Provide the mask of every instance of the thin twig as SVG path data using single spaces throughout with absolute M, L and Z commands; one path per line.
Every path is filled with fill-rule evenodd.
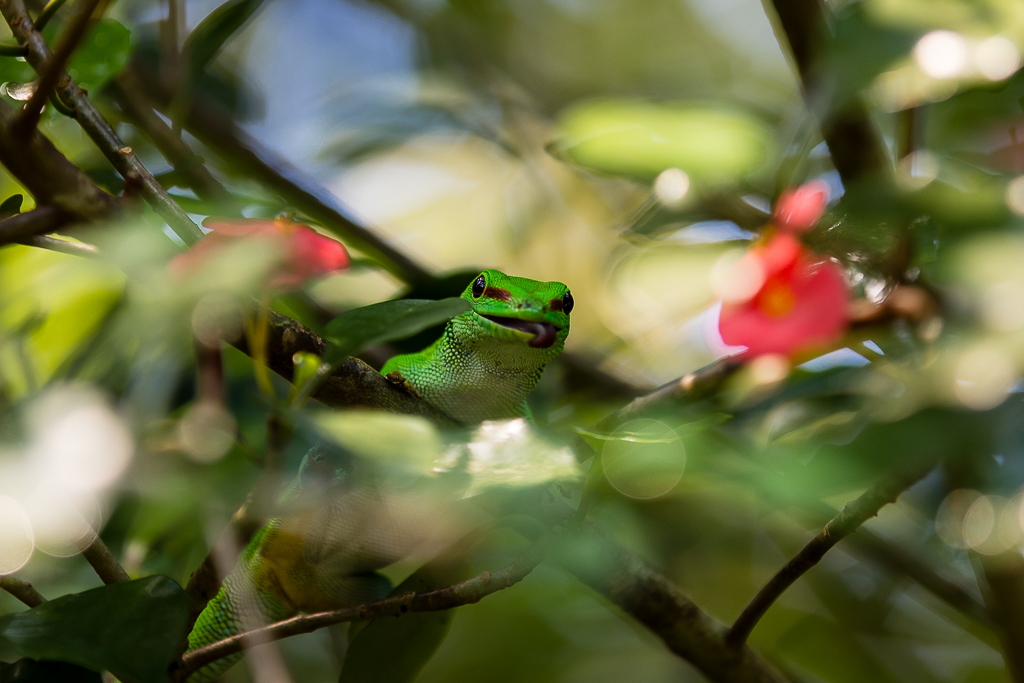
M 72 217 L 62 210 L 51 206 L 42 206 L 27 212 L 18 214 L 0 221 L 0 246 L 24 241 L 39 235 L 59 230 L 73 221 Z
M 34 23 L 35 30 L 41 32 L 60 8 L 65 4 L 66 0 L 50 0 L 43 8 Z
M 102 540 L 98 537 L 81 553 L 93 568 L 102 581 L 106 584 L 110 584 L 131 581 L 130 577 L 116 559 Z
M 862 102 L 855 99 L 833 111 L 833 84 L 826 81 L 822 63 L 831 35 L 828 27 L 829 9 L 824 0 L 770 0 L 784 34 L 779 40 L 788 44 L 798 71 L 807 107 L 819 119 L 823 137 L 827 145 L 835 167 L 847 188 L 858 179 L 891 168 L 885 147 Z
M 95 107 L 84 91 L 62 72 L 56 86 L 57 92 L 65 102 L 73 106 L 76 112 L 76 120 L 126 182 L 138 183 L 145 199 L 187 246 L 201 239 L 203 233 L 187 214 L 168 194 L 138 159 L 130 147 L 126 146 L 111 126 Z M 41 34 L 35 30 L 25 8 L 24 0 L 0 0 L 0 11 L 9 24 L 16 39 L 29 47 L 27 61 L 39 74 L 44 70 L 52 55 Z
M 201 199 L 218 202 L 224 212 L 234 213 L 237 202 L 223 185 L 209 171 L 200 157 L 157 115 L 151 102 L 139 89 L 129 90 L 116 81 L 111 86 L 115 99 L 122 110 L 156 146 L 168 161 L 180 174 Z
M 38 128 L 31 129 L 27 135 L 16 134 L 13 123 L 20 111 L 0 100 L 0 160 L 10 173 L 34 196 L 37 206 L 46 206 L 59 209 L 74 217 L 86 220 L 95 220 L 107 217 L 119 207 L 120 201 L 102 189 L 78 167 L 69 161 Z
M 181 680 L 210 663 L 253 646 L 317 630 L 333 624 L 368 620 L 384 616 L 399 616 L 405 613 L 440 611 L 474 603 L 491 594 L 516 584 L 528 575 L 543 559 L 547 543 L 544 538 L 532 545 L 511 563 L 494 572 L 485 572 L 475 577 L 442 589 L 419 593 L 409 593 L 342 609 L 299 616 L 264 627 L 232 636 L 184 655 L 179 675 Z
M 769 580 L 745 608 L 726 634 L 726 641 L 734 647 L 744 643 L 752 630 L 770 607 L 797 579 L 818 563 L 831 548 L 869 519 L 877 515 L 881 508 L 895 501 L 900 494 L 926 475 L 934 466 L 930 464 L 926 467 L 912 468 L 887 476 L 845 507 L 843 511 L 826 524 L 820 533 L 816 536 L 792 559 Z
M 80 0 L 82 7 L 73 19 L 70 26 L 63 32 L 56 48 L 43 67 L 38 72 L 40 77 L 35 89 L 15 123 L 23 132 L 36 126 L 45 104 L 50 97 L 61 75 L 67 62 L 85 35 L 94 12 L 103 3 L 105 8 L 105 0 Z
M 23 245 L 46 249 L 70 255 L 88 258 L 99 258 L 101 255 L 99 248 L 90 244 L 60 239 L 47 235 L 37 235 L 21 242 Z
M 25 57 L 28 53 L 28 48 L 23 45 L 18 45 L 0 44 L 0 57 Z
M 36 607 L 46 602 L 46 599 L 28 582 L 22 581 L 11 575 L 0 576 L 0 588 L 7 592 L 31 608 Z
M 715 361 L 661 387 L 650 393 L 635 399 L 595 425 L 596 430 L 628 420 L 683 400 L 699 400 L 716 392 L 728 378 L 742 366 L 741 362 L 731 358 L 724 358 Z
M 287 162 L 262 146 L 227 119 L 194 103 L 186 111 L 185 127 L 205 144 L 231 163 L 237 170 L 257 180 L 278 194 L 287 202 L 342 238 L 345 242 L 381 262 L 386 268 L 404 281 L 411 284 L 425 284 L 433 281 L 433 276 L 421 266 L 388 242 L 352 219 L 349 211 L 323 187 Z M 129 91 L 138 88 L 147 91 L 165 111 L 170 105 L 172 93 L 160 89 L 159 79 L 129 68 L 119 79 L 121 86 Z

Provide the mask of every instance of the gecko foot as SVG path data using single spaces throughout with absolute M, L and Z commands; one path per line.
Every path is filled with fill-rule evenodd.
M 422 399 L 422 396 L 400 372 L 396 371 L 393 371 L 384 376 L 387 381 L 393 385 L 401 389 L 407 393 L 417 398 Z

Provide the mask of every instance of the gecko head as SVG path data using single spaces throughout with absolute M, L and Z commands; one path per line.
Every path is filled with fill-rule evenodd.
M 570 321 L 569 316 L 574 304 L 572 296 L 567 286 L 558 282 L 544 282 L 507 275 L 497 270 L 486 270 L 472 281 L 461 296 L 470 302 L 472 310 L 465 315 L 471 317 L 476 328 L 485 334 L 500 341 L 519 344 L 554 355 L 560 353 L 569 331 Z

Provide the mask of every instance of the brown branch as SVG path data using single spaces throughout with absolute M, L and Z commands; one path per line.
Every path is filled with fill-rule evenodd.
M 80 169 L 69 161 L 38 129 L 33 129 L 22 135 L 16 134 L 14 124 L 18 111 L 0 100 L 0 161 L 11 173 L 34 197 L 38 206 L 46 206 L 86 220 L 94 220 L 108 215 L 118 207 L 118 199 L 105 192 Z
M 187 108 L 184 124 L 186 128 L 209 148 L 214 150 L 240 172 L 262 183 L 296 208 L 345 240 L 347 244 L 378 260 L 390 271 L 405 282 L 412 284 L 427 284 L 433 280 L 433 275 L 389 243 L 349 217 L 349 210 L 345 208 L 324 188 L 283 159 L 279 158 L 243 132 L 228 119 L 207 108 L 193 104 Z M 125 72 L 119 79 L 121 87 L 129 91 L 139 88 L 147 92 L 165 111 L 171 105 L 172 93 L 161 87 L 156 77 L 151 74 L 144 74 L 136 67 Z
M 678 588 L 633 553 L 594 532 L 589 532 L 588 553 L 568 552 L 561 559 L 561 564 L 583 582 L 614 603 L 660 638 L 671 651 L 689 662 L 715 683 L 784 683 L 785 679 L 744 644 L 734 647 L 725 641 L 726 627 L 707 615 Z
M 715 393 L 730 376 L 742 366 L 742 362 L 731 358 L 723 358 L 713 362 L 663 386 L 650 393 L 635 399 L 598 423 L 594 428 L 598 430 L 683 401 L 699 400 Z
M 926 467 L 911 468 L 894 473 L 878 482 L 858 498 L 847 505 L 841 513 L 826 524 L 820 533 L 816 536 L 791 560 L 768 581 L 740 614 L 726 635 L 727 642 L 733 646 L 742 645 L 758 622 L 770 607 L 796 580 L 819 562 L 830 549 L 869 519 L 877 515 L 882 507 L 895 501 L 900 494 L 927 474 L 934 466 L 930 464 Z
M 97 110 L 85 92 L 74 83 L 65 71 L 61 71 L 56 84 L 56 92 L 67 103 L 73 106 L 76 112 L 76 120 L 126 182 L 139 185 L 145 199 L 188 246 L 202 238 L 202 232 L 179 205 L 171 198 L 139 160 L 130 147 L 126 146 L 106 120 Z M 0 0 L 0 11 L 9 24 L 16 39 L 28 47 L 27 61 L 39 73 L 43 73 L 53 57 L 41 34 L 35 30 L 25 8 L 24 0 Z M 35 159 L 27 158 L 21 163 L 32 166 Z
M 998 628 L 1003 646 L 1003 656 L 1012 681 L 1020 683 L 1024 680 L 1024 560 L 1018 547 L 999 555 L 981 557 L 980 562 L 986 588 L 983 592 L 989 612 Z
M 0 588 L 7 592 L 29 607 L 36 607 L 46 602 L 46 599 L 28 582 L 22 581 L 11 575 L 0 576 Z
M 132 580 L 127 574 L 102 540 L 98 537 L 82 552 L 83 556 L 93 568 L 102 581 L 106 584 L 125 582 Z
M 532 545 L 511 563 L 492 573 L 486 571 L 475 577 L 442 589 L 419 593 L 409 593 L 342 609 L 299 616 L 227 638 L 184 655 L 180 670 L 175 672 L 176 680 L 183 680 L 196 671 L 214 661 L 254 646 L 292 636 L 311 632 L 333 624 L 368 620 L 384 616 L 400 616 L 405 613 L 441 611 L 477 602 L 486 596 L 514 585 L 527 576 L 543 559 L 547 543 L 543 539 Z
M 834 165 L 846 186 L 865 176 L 891 169 L 886 149 L 875 128 L 863 103 L 858 100 L 844 104 L 834 110 L 831 102 L 834 86 L 826 80 L 822 64 L 826 46 L 831 37 L 828 22 L 830 12 L 823 0 L 770 0 L 783 33 L 779 43 L 787 42 L 797 68 L 808 109 L 819 118 L 823 137 L 829 149 Z
M 27 212 L 18 214 L 0 221 L 0 246 L 8 244 L 24 242 L 38 235 L 56 231 L 63 227 L 72 221 L 72 217 L 62 210 L 51 206 L 42 206 Z
M 54 52 L 38 72 L 40 77 L 32 94 L 15 123 L 23 135 L 37 125 L 44 106 L 51 95 L 68 61 L 87 31 L 93 14 L 102 1 L 105 7 L 105 0 L 80 0 L 82 7 L 72 20 L 70 26 L 64 31 Z
M 55 238 L 48 235 L 37 235 L 21 242 L 21 244 L 86 258 L 99 258 L 100 254 L 99 248 L 94 245 Z
M 227 189 L 211 174 L 204 164 L 204 160 L 200 157 L 155 113 L 153 105 L 139 88 L 128 89 L 116 80 L 110 87 L 117 103 L 125 114 L 156 146 L 167 160 L 180 174 L 201 199 L 216 202 L 230 212 L 237 208 L 237 202 Z
M 452 426 L 456 424 L 451 418 L 429 404 L 407 393 L 386 380 L 381 374 L 359 359 L 349 358 L 336 367 L 333 374 L 322 383 L 312 397 L 329 406 L 339 408 L 364 408 L 385 410 L 390 412 L 423 416 L 438 425 Z M 294 372 L 293 358 L 296 352 L 308 352 L 323 356 L 326 346 L 324 340 L 297 321 L 271 311 L 267 347 L 267 364 L 270 369 L 290 381 Z M 239 339 L 231 342 L 244 352 L 249 353 L 245 340 Z

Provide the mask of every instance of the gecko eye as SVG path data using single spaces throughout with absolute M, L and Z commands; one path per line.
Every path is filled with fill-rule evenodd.
M 573 308 L 574 304 L 574 300 L 570 292 L 566 292 L 563 297 L 563 304 L 562 308 L 563 312 L 567 314 L 570 313 Z
M 474 282 L 472 288 L 472 294 L 474 298 L 479 298 L 484 292 L 486 288 L 486 280 L 485 276 L 481 274 Z

